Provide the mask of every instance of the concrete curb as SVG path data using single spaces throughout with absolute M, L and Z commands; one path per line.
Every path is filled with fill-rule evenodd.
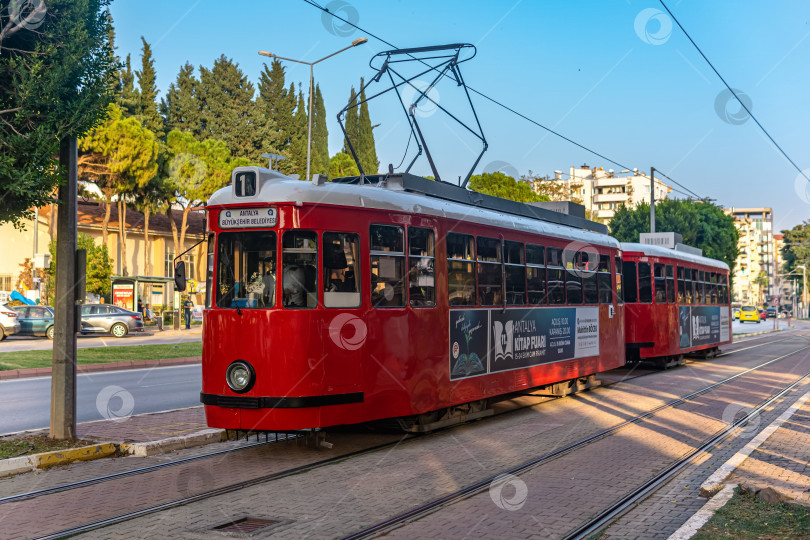
M 784 331 L 785 329 L 780 328 L 780 329 L 764 331 L 750 333 L 738 334 L 733 334 L 732 338 L 733 337 L 741 337 L 739 338 L 766 334 L 780 332 Z
M 77 366 L 77 373 L 84 373 L 121 370 L 142 368 L 187 365 L 201 363 L 201 356 L 194 357 L 185 357 L 166 359 L 144 360 L 104 363 L 90 364 L 85 364 Z M 45 368 L 32 368 L 0 371 L 0 380 L 5 380 L 45 376 L 50 376 L 52 368 L 49 367 Z
M 75 461 L 87 461 L 107 457 L 114 454 L 118 451 L 117 445 L 112 443 L 103 443 L 95 445 L 63 450 L 54 451 L 0 460 L 0 477 L 12 475 L 69 463 Z
M 112 456 L 119 453 L 139 457 L 147 457 L 224 441 L 228 439 L 225 430 L 211 428 L 199 431 L 192 434 L 143 443 L 101 443 L 94 445 L 71 449 L 47 452 L 14 458 L 0 459 L 0 478 L 78 461 L 87 461 Z
M 191 448 L 217 442 L 226 440 L 226 430 L 211 428 L 192 433 L 192 434 L 143 443 L 123 443 L 118 446 L 122 453 L 139 457 L 146 457 L 183 449 Z

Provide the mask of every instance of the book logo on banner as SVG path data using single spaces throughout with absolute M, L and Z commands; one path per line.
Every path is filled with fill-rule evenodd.
M 504 323 L 497 321 L 493 321 L 493 329 L 495 349 L 495 361 L 511 359 L 513 357 L 514 343 L 514 321 L 510 320 Z

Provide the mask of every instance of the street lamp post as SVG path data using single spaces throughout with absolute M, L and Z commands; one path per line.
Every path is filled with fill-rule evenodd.
M 794 268 L 802 268 L 803 272 L 803 276 L 802 299 L 802 309 L 806 315 L 807 305 L 807 292 L 806 269 L 806 265 L 798 265 Z
M 267 51 L 258 51 L 258 55 L 266 56 L 272 58 L 304 64 L 310 66 L 310 76 L 308 122 L 308 127 L 307 134 L 308 138 L 307 153 L 307 160 L 306 179 L 310 180 L 311 156 L 311 143 L 313 95 L 314 91 L 314 65 L 334 56 L 348 49 L 366 43 L 368 40 L 364 37 L 356 39 L 348 46 L 316 61 L 310 62 L 288 58 L 278 56 Z

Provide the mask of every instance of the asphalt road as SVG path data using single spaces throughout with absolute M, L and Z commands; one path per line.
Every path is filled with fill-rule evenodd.
M 770 331 L 774 330 L 774 319 L 768 319 L 760 322 L 761 323 L 747 322 L 741 322 L 736 320 L 732 321 L 732 334 L 738 334 L 752 333 L 757 332 Z M 780 329 L 787 329 L 787 319 L 779 319 L 778 321 Z
M 154 344 L 175 344 L 179 343 L 201 341 L 201 326 L 193 327 L 189 330 L 172 330 L 162 331 L 150 330 L 146 335 L 130 334 L 123 338 L 116 338 L 108 334 L 90 335 L 77 335 L 77 348 L 143 345 Z M 43 337 L 19 336 L 13 335 L 0 342 L 0 352 L 11 352 L 33 350 L 52 350 L 52 341 Z
M 201 365 L 194 365 L 126 370 L 82 374 L 78 375 L 77 415 L 80 422 L 113 418 L 198 405 L 201 386 Z M 50 420 L 51 377 L 38 377 L 0 381 L 0 434 L 48 427 Z

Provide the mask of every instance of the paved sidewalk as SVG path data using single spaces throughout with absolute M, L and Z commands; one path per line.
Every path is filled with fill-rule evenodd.
M 726 485 L 747 484 L 762 488 L 771 487 L 805 505 L 810 507 L 810 400 L 807 400 L 792 416 L 773 432 L 767 440 L 751 453 L 725 482 Z
M 82 423 L 77 426 L 78 437 L 87 440 L 121 443 L 144 443 L 157 441 L 170 438 L 186 436 L 207 429 L 203 406 L 193 407 L 164 412 L 143 414 L 122 419 L 106 420 Z

